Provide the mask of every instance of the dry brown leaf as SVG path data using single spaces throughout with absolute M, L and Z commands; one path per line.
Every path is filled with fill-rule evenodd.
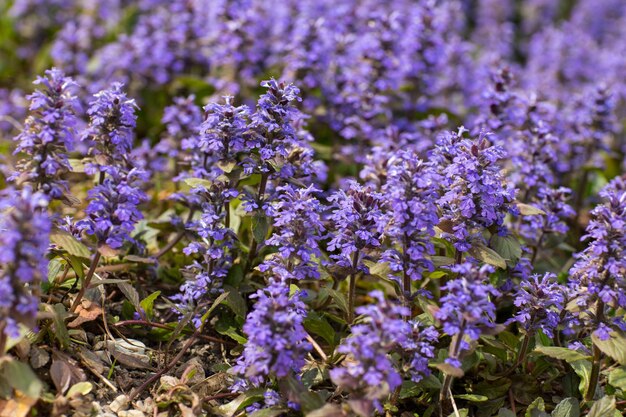
M 16 391 L 13 398 L 6 400 L 0 400 L 0 417 L 26 417 L 29 413 L 33 406 L 37 403 L 38 399 L 29 397 L 24 395 L 20 391 Z
M 76 312 L 79 315 L 73 321 L 69 322 L 67 326 L 71 328 L 77 327 L 86 322 L 92 321 L 96 319 L 101 315 L 103 311 L 101 307 L 96 303 L 92 302 L 88 300 L 82 300 L 81 304 L 77 307 Z

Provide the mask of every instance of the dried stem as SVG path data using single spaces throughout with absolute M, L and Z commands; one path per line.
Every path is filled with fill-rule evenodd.
M 87 274 L 84 279 L 81 287 L 70 309 L 70 313 L 73 313 L 81 302 L 84 295 L 90 284 L 102 254 L 98 251 L 96 251 Z

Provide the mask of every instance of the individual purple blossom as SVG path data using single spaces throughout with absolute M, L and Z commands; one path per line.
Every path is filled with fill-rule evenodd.
M 430 375 L 427 361 L 435 356 L 434 344 L 438 338 L 438 332 L 432 327 L 426 327 L 418 322 L 406 320 L 410 315 L 409 308 L 386 301 L 382 291 L 373 291 L 368 295 L 374 300 L 373 304 L 358 307 L 356 312 L 363 317 L 352 328 L 351 335 L 344 340 L 337 350 L 340 353 L 347 355 L 342 366 L 331 370 L 330 375 L 333 382 L 340 387 L 348 390 L 354 395 L 363 399 L 374 401 L 374 405 L 381 399 L 401 385 L 405 370 L 414 382 L 418 382 L 424 377 Z M 398 363 L 398 359 L 402 359 L 404 363 Z M 399 354 L 395 358 L 392 354 Z
M 10 337 L 17 338 L 19 334 L 19 325 L 23 324 L 32 330 L 35 326 L 35 320 L 38 309 L 41 281 L 47 278 L 48 268 L 47 255 L 51 222 L 47 214 L 48 197 L 40 192 L 34 194 L 28 186 L 21 191 L 10 189 L 3 190 L 0 196 L 0 242 L 2 249 L 0 256 L 0 324 L 0 330 Z
M 484 265 L 480 268 L 468 262 L 450 267 L 451 273 L 456 273 L 459 277 L 446 283 L 442 290 L 445 295 L 440 300 L 440 308 L 435 312 L 434 317 L 441 322 L 443 330 L 446 334 L 457 337 L 457 349 L 451 348 L 446 362 L 455 367 L 460 367 L 460 359 L 464 350 L 469 350 L 469 345 L 465 338 L 475 342 L 486 330 L 495 328 L 495 312 L 496 308 L 491 298 L 500 294 L 489 282 L 489 274 L 495 270 L 489 265 Z
M 82 141 L 90 145 L 90 153 L 96 163 L 88 165 L 88 173 L 94 173 L 106 166 L 119 165 L 124 162 L 129 163 L 129 155 L 133 147 L 134 133 L 137 117 L 135 113 L 137 107 L 133 99 L 129 99 L 123 91 L 123 83 L 113 83 L 110 88 L 101 91 L 94 95 L 94 99 L 91 103 L 87 113 L 89 117 L 89 125 L 82 134 Z
M 359 184 L 355 181 L 348 181 L 347 190 L 339 190 L 332 194 L 328 199 L 332 206 L 332 212 L 329 217 L 329 230 L 331 239 L 328 244 L 328 250 L 333 251 L 338 250 L 339 254 L 330 255 L 340 266 L 354 269 L 353 274 L 357 269 L 366 270 L 361 259 L 369 252 L 376 250 L 381 247 L 384 231 L 388 221 L 385 209 L 385 199 L 383 195 Z
M 477 139 L 466 139 L 462 137 L 463 131 L 461 127 L 457 133 L 450 132 L 441 136 L 431 156 L 431 161 L 439 171 L 442 179 L 440 185 L 441 195 L 437 202 L 442 214 L 439 227 L 444 231 L 443 237 L 451 241 L 458 251 L 464 252 L 470 250 L 473 240 L 481 238 L 482 232 L 486 229 L 492 233 L 505 234 L 504 218 L 508 212 L 515 213 L 515 208 L 512 204 L 516 190 L 512 185 L 506 182 L 499 162 L 506 157 L 506 152 L 501 147 L 490 144 L 487 134 L 481 133 Z
M 596 206 L 591 213 L 591 219 L 586 229 L 587 234 L 582 239 L 590 241 L 586 249 L 576 255 L 576 262 L 570 271 L 570 285 L 577 296 L 577 302 L 581 312 L 590 312 L 587 314 L 580 314 L 579 318 L 584 325 L 589 327 L 604 340 L 609 337 L 606 329 L 615 326 L 626 331 L 626 324 L 621 314 L 612 314 L 617 308 L 626 309 L 626 183 L 625 177 L 616 177 L 599 193 L 605 202 Z
M 518 322 L 527 334 L 532 334 L 540 328 L 546 336 L 553 337 L 557 328 L 562 321 L 561 315 L 568 300 L 568 288 L 556 282 L 556 275 L 551 273 L 547 273 L 543 275 L 534 274 L 527 280 L 523 280 L 520 284 L 514 296 L 514 305 L 519 309 L 512 320 Z
M 240 392 L 252 387 L 259 387 L 270 383 L 275 378 L 279 379 L 298 374 L 304 365 L 305 361 L 305 355 L 311 350 L 311 346 L 306 340 L 307 334 L 303 326 L 303 322 L 306 316 L 306 306 L 302 300 L 304 293 L 300 292 L 290 295 L 289 285 L 284 282 L 275 281 L 271 280 L 268 286 L 259 290 L 250 297 L 257 299 L 253 309 L 247 316 L 243 329 L 244 333 L 248 339 L 245 345 L 243 353 L 233 368 L 234 372 L 239 378 L 232 387 L 233 391 Z
M 385 234 L 391 238 L 391 248 L 385 251 L 382 256 L 382 260 L 388 262 L 392 271 L 403 273 L 405 290 L 410 292 L 410 281 L 415 281 L 421 279 L 423 271 L 432 271 L 434 267 L 428 256 L 434 255 L 434 246 L 431 239 L 435 233 L 434 229 L 438 222 L 436 201 L 438 196 L 437 189 L 438 178 L 435 172 L 414 153 L 410 151 L 400 151 L 391 158 L 387 165 L 387 181 L 383 188 L 383 193 L 391 211 L 392 220 Z
M 270 205 L 268 215 L 273 218 L 273 233 L 264 244 L 274 246 L 278 249 L 278 253 L 271 259 L 263 263 L 260 267 L 262 271 L 270 269 L 279 264 L 288 269 L 296 279 L 316 279 L 320 277 L 315 259 L 321 258 L 320 242 L 325 233 L 325 229 L 322 220 L 322 205 L 315 195 L 321 192 L 312 186 L 305 188 L 297 188 L 288 184 L 277 188 L 277 197 Z
M 22 130 L 14 139 L 18 143 L 14 154 L 24 154 L 25 158 L 18 161 L 16 167 L 17 171 L 9 178 L 20 183 L 26 182 L 32 185 L 34 191 L 42 191 L 53 199 L 61 199 L 67 189 L 67 183 L 61 177 L 72 170 L 67 154 L 74 149 L 77 120 L 75 113 L 78 107 L 78 101 L 73 91 L 77 86 L 71 78 L 65 76 L 61 70 L 53 68 L 46 71 L 44 77 L 38 77 L 34 84 L 43 86 L 27 97 L 30 101 L 29 114 Z
M 120 249 L 125 242 L 133 242 L 131 235 L 137 222 L 144 218 L 138 207 L 141 203 L 147 201 L 147 197 L 141 187 L 146 178 L 144 172 L 137 168 L 133 168 L 128 171 L 111 166 L 106 168 L 106 176 L 103 181 L 88 192 L 89 203 L 85 211 L 87 217 L 77 223 L 77 227 L 86 233 L 95 237 L 98 246 L 107 245 L 113 249 Z

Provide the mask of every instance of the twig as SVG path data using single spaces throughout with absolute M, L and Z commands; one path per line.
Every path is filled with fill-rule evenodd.
M 169 242 L 155 254 L 155 258 L 157 259 L 161 257 L 171 250 L 177 244 L 182 240 L 187 231 L 185 227 L 186 223 L 188 223 L 192 218 L 195 212 L 195 209 L 191 209 L 188 216 L 187 220 L 185 222 L 184 228 Z
M 306 338 L 313 347 L 316 352 L 317 352 L 324 362 L 325 362 L 329 359 L 323 350 L 315 340 L 308 334 L 307 334 Z
M 90 266 L 90 268 L 76 297 L 70 309 L 70 313 L 74 313 L 76 309 L 80 303 L 86 291 L 90 284 L 96 268 L 101 257 L 101 253 L 97 250 L 96 252 Z
M 172 327 L 165 324 L 153 322 L 142 320 L 125 320 L 112 324 L 112 326 L 117 327 L 121 327 L 135 325 L 147 326 L 169 330 L 174 330 Z M 200 335 L 195 336 L 199 339 L 207 341 L 212 342 L 228 345 L 234 345 L 234 343 L 229 341 L 210 336 L 200 334 Z M 185 333 L 190 334 L 189 330 Z
M 179 361 L 186 352 L 193 344 L 196 340 L 196 338 L 200 333 L 202 329 L 202 325 L 189 339 L 184 345 L 177 355 L 165 366 L 155 374 L 149 378 L 136 389 L 129 395 L 129 403 L 149 386 L 155 382 L 163 375 L 174 367 Z

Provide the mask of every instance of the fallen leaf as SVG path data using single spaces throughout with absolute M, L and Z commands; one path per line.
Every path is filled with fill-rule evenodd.
M 71 383 L 72 375 L 71 369 L 68 363 L 63 360 L 53 359 L 53 361 L 50 370 L 50 375 L 55 386 L 59 394 L 64 394 L 69 388 Z
M 101 307 L 96 303 L 92 302 L 88 300 L 82 300 L 81 304 L 77 307 L 76 312 L 79 316 L 70 322 L 66 325 L 71 328 L 77 327 L 86 322 L 92 321 L 96 319 L 101 315 L 103 311 Z

